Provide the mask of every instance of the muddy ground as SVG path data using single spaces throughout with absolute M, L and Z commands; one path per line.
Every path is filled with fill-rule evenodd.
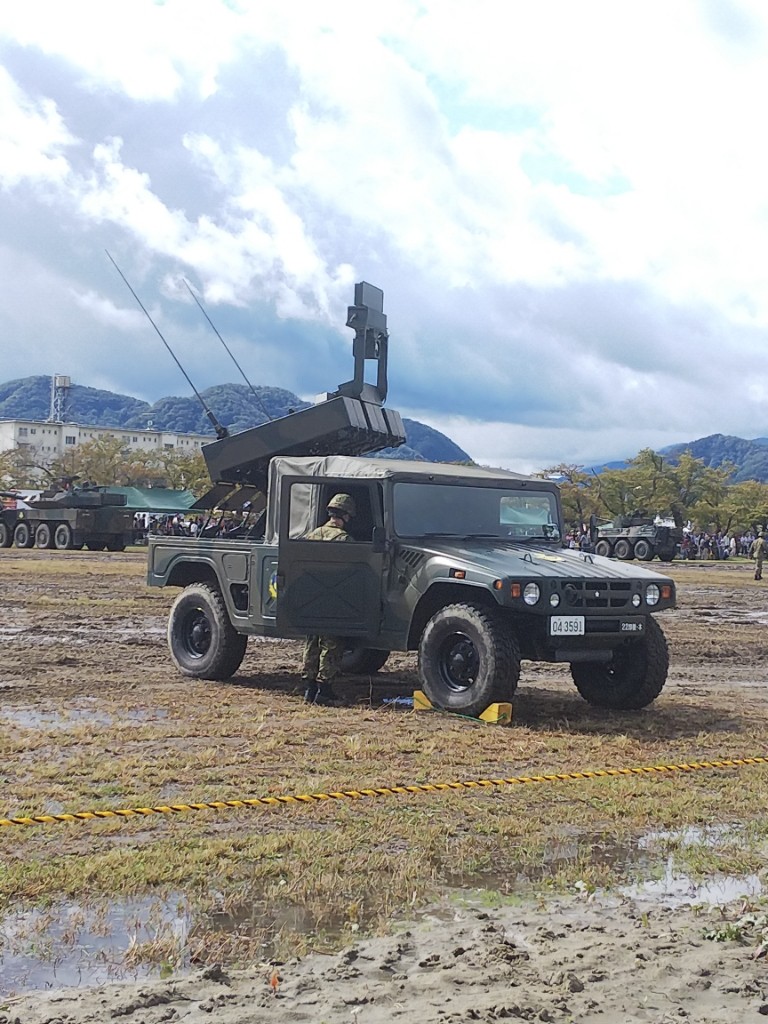
M 511 727 L 468 734 L 474 727 L 384 704 L 385 699 L 412 692 L 416 683 L 414 657 L 396 654 L 377 678 L 345 680 L 342 708 L 313 710 L 302 705 L 296 643 L 251 643 L 242 670 L 231 683 L 210 686 L 179 679 L 168 662 L 163 628 L 171 595 L 143 587 L 143 554 L 22 552 L 0 551 L 0 693 L 4 714 L 1 817 L 330 789 L 635 765 L 768 755 L 768 697 L 765 638 L 768 621 L 768 584 L 755 583 L 749 563 L 658 566 L 678 579 L 681 607 L 660 619 L 672 650 L 671 680 L 654 706 L 636 715 L 610 716 L 581 702 L 563 666 L 525 666 Z M 334 879 L 353 908 L 366 906 L 365 891 L 414 856 L 391 900 L 368 919 L 356 909 L 320 943 L 292 947 L 216 945 L 210 934 L 182 957 L 130 962 L 129 948 L 143 925 L 125 924 L 124 958 L 111 973 L 84 950 L 80 969 L 71 969 L 73 941 L 55 918 L 74 905 L 82 915 L 102 883 L 103 862 L 78 882 L 71 862 L 98 854 L 119 874 L 121 852 L 182 849 L 172 898 L 184 893 L 185 844 L 224 840 L 247 844 L 255 832 L 280 831 L 284 818 L 256 819 L 248 812 L 211 813 L 191 826 L 184 816 L 134 823 L 18 826 L 1 828 L 0 1024 L 76 1024 L 106 1021 L 329 1022 L 439 1021 L 740 1022 L 768 1017 L 768 926 L 764 866 L 734 854 L 734 870 L 703 879 L 669 871 L 664 854 L 641 885 L 566 883 L 555 890 L 531 871 L 503 887 L 485 862 L 486 888 L 434 857 L 426 904 L 412 879 L 420 859 L 405 839 L 381 834 L 335 854 Z M 766 835 L 767 767 L 757 766 L 692 776 L 690 805 L 677 786 L 674 820 L 682 828 L 706 829 L 712 821 Z M 430 843 L 464 819 L 474 835 L 510 796 L 499 792 L 494 803 L 448 795 L 405 805 L 417 830 L 430 815 Z M 322 883 L 301 890 L 289 869 L 275 884 L 293 891 L 293 911 L 306 899 L 307 915 L 291 921 L 298 931 L 318 931 Z M 575 786 L 534 796 L 555 830 L 592 791 Z M 18 937 L 48 886 L 52 895 L 46 930 L 24 946 Z M 600 807 L 605 835 L 619 828 L 622 807 L 645 800 L 645 791 L 625 789 L 625 801 Z M 380 834 L 396 826 L 360 802 L 342 823 L 353 834 L 367 815 Z M 666 792 L 657 787 L 644 819 L 648 831 L 672 820 L 662 811 Z M 313 842 L 321 845 L 336 827 L 339 809 L 322 807 Z M 63 864 L 58 882 L 45 875 L 47 863 Z M 579 870 L 589 879 L 591 845 Z M 140 902 L 144 889 L 121 883 Z

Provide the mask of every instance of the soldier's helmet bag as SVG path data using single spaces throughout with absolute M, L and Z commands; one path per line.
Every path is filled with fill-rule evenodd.
M 349 494 L 339 493 L 332 497 L 326 506 L 328 510 L 337 509 L 347 513 L 351 516 L 356 515 L 356 506 L 353 498 Z

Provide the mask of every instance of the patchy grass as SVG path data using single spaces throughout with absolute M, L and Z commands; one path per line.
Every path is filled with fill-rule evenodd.
M 0 560 L 0 573 L 22 634 L 4 638 L 0 650 L 6 728 L 0 734 L 4 817 L 431 782 L 445 782 L 768 754 L 768 693 L 748 682 L 763 678 L 763 628 L 749 615 L 768 612 L 768 597 L 750 578 L 751 567 L 716 563 L 671 566 L 680 588 L 680 609 L 661 619 L 672 649 L 674 671 L 662 697 L 645 712 L 614 715 L 581 702 L 564 666 L 525 665 L 512 728 L 488 726 L 435 713 L 409 712 L 381 706 L 381 697 L 414 690 L 414 657 L 396 654 L 376 680 L 352 679 L 341 686 L 347 707 L 310 709 L 300 699 L 297 644 L 252 642 L 239 677 L 223 685 L 198 682 L 177 676 L 165 651 L 164 614 L 175 593 L 145 589 L 143 554 L 34 553 Z M 768 838 L 765 810 L 766 766 L 745 769 L 551 783 L 238 811 L 211 812 L 0 829 L 0 907 L 57 905 L 69 899 L 89 908 L 107 900 L 184 896 L 194 925 L 184 938 L 159 921 L 154 934 L 131 945 L 130 962 L 178 965 L 183 959 L 243 963 L 269 948 L 297 953 L 341 943 L 350 932 L 383 929 L 393 917 L 436 899 L 447 887 L 479 885 L 507 900 L 538 886 L 568 892 L 576 885 L 608 887 L 654 875 L 671 856 L 689 876 L 762 872 Z M 73 624 L 78 643 L 56 639 Z M 663 835 L 646 843 L 640 857 L 637 841 L 651 833 Z

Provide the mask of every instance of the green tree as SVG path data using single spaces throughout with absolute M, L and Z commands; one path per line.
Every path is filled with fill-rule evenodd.
M 588 523 L 592 514 L 602 515 L 603 511 L 595 483 L 595 476 L 584 472 L 583 466 L 561 463 L 536 473 L 539 478 L 547 479 L 556 478 L 559 484 L 564 523 L 577 528 L 582 524 Z

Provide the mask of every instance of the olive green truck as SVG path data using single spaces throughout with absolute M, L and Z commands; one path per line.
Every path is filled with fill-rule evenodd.
M 242 513 L 236 532 L 217 537 L 211 527 L 197 537 L 151 537 L 148 554 L 148 584 L 180 588 L 169 617 L 168 641 L 172 659 L 183 674 L 218 681 L 232 676 L 241 665 L 249 636 L 294 638 L 316 633 L 346 638 L 348 668 L 371 674 L 383 666 L 390 651 L 418 651 L 418 685 L 435 706 L 475 717 L 493 703 L 512 699 L 524 661 L 568 663 L 577 690 L 590 704 L 613 709 L 638 709 L 654 701 L 667 681 L 668 645 L 654 615 L 675 606 L 675 584 L 669 577 L 625 563 L 564 548 L 559 488 L 551 481 L 470 466 L 365 457 L 359 455 L 401 443 L 405 436 L 398 413 L 382 408 L 386 387 L 386 334 L 379 290 L 359 284 L 347 323 L 355 328 L 356 377 L 314 407 L 207 445 L 203 450 L 214 487 L 200 503 L 202 509 Z M 353 496 L 357 510 L 347 543 L 318 543 L 305 537 L 324 520 L 328 500 L 339 491 Z M 380 363 L 377 386 L 362 383 L 363 360 L 374 358 Z

